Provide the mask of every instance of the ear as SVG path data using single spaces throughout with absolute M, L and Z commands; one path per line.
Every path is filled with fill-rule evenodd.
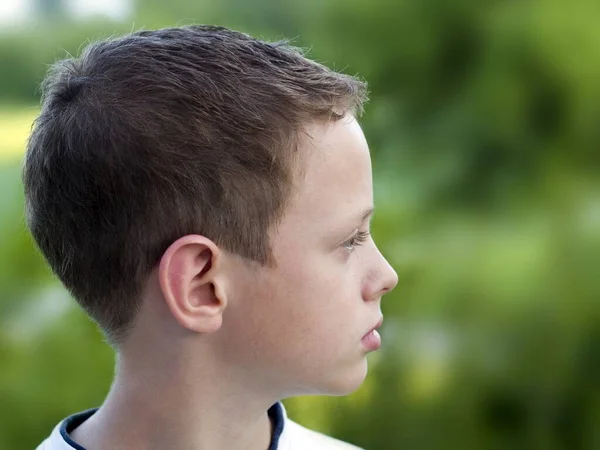
M 222 253 L 216 244 L 206 237 L 198 235 L 188 235 L 177 240 L 166 250 L 161 259 L 158 274 L 159 282 L 165 301 L 174 317 L 181 326 L 193 331 L 203 333 L 211 333 L 217 331 L 221 326 L 223 313 L 227 304 L 221 279 L 218 276 L 222 257 Z

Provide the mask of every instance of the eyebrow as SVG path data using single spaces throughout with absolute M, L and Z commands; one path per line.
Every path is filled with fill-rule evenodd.
M 348 223 L 352 223 L 353 229 L 354 230 L 356 229 L 355 224 L 361 224 L 368 218 L 373 215 L 374 211 L 374 207 L 370 207 L 365 210 L 359 214 L 357 214 L 354 216 L 348 219 Z M 346 224 L 343 231 L 348 232 L 350 227 Z M 345 228 L 347 226 L 348 226 L 348 229 Z M 341 232 L 341 230 L 336 230 Z
M 360 221 L 361 223 L 368 218 L 374 214 L 374 207 L 371 207 L 366 210 L 365 210 L 360 218 Z

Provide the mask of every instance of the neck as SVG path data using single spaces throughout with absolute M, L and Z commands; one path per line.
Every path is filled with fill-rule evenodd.
M 271 439 L 272 428 L 266 411 L 277 399 L 259 395 L 255 386 L 249 386 L 223 367 L 203 365 L 202 361 L 216 361 L 212 357 L 200 358 L 182 353 L 178 355 L 157 351 L 145 359 L 129 359 L 122 354 L 118 359 L 115 380 L 104 403 L 98 411 L 71 434 L 72 439 L 89 450 L 109 448 L 116 450 L 125 449 L 174 449 L 207 450 L 222 449 L 267 450 Z

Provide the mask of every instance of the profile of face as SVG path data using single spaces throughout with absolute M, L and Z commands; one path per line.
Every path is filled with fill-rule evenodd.
M 228 306 L 224 310 L 219 333 L 222 354 L 244 369 L 249 377 L 262 380 L 266 386 L 276 389 L 288 396 L 310 394 L 346 395 L 361 386 L 367 372 L 366 354 L 370 351 L 362 339 L 381 319 L 381 297 L 396 286 L 398 276 L 381 254 L 369 233 L 369 226 L 373 208 L 372 170 L 368 146 L 360 126 L 353 117 L 347 116 L 342 121 L 310 125 L 300 148 L 303 159 L 303 172 L 282 219 L 271 233 L 271 245 L 275 264 L 269 267 L 249 263 L 240 258 L 228 262 L 231 277 L 227 289 Z
M 161 259 L 156 278 L 150 278 L 147 300 L 137 317 L 137 342 L 149 347 L 155 356 L 162 344 L 165 354 L 180 355 L 177 363 L 207 369 L 207 358 L 218 368 L 215 376 L 249 386 L 274 398 L 311 394 L 344 395 L 358 389 L 367 374 L 366 354 L 376 346 L 365 337 L 381 320 L 381 297 L 396 286 L 398 276 L 378 250 L 368 230 L 374 205 L 370 153 L 361 128 L 352 116 L 330 123 L 318 123 L 307 127 L 300 143 L 301 168 L 282 218 L 269 232 L 273 263 L 264 266 L 222 249 L 205 237 L 192 235 L 180 238 L 169 247 Z

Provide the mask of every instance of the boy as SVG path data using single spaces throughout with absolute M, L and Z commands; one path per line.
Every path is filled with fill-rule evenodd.
M 370 153 L 356 117 L 366 96 L 364 83 L 327 69 L 285 45 L 268 43 L 219 27 L 195 26 L 140 32 L 89 46 L 80 57 L 55 64 L 43 86 L 42 110 L 29 141 L 24 167 L 27 224 L 51 268 L 117 350 L 116 378 L 102 406 L 64 419 L 38 448 L 46 450 L 229 449 L 267 450 L 348 449 L 357 448 L 302 427 L 287 418 L 280 399 L 303 394 L 345 395 L 358 388 L 366 376 L 366 353 L 379 348 L 380 298 L 397 284 L 397 277 L 368 234 L 373 205 Z

